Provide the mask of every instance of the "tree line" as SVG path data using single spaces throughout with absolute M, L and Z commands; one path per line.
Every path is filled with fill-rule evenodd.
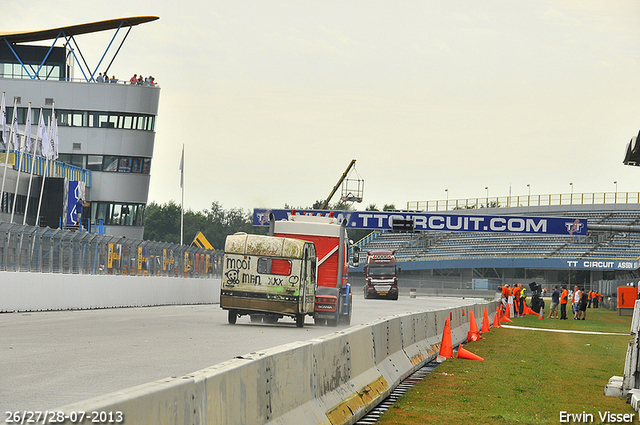
M 235 208 L 225 209 L 219 202 L 214 201 L 209 209 L 205 209 L 201 211 L 184 210 L 184 218 L 183 243 L 188 246 L 199 232 L 202 232 L 215 249 L 224 249 L 226 236 L 239 232 L 243 232 L 255 234 L 267 234 L 268 227 L 253 227 L 252 211 Z M 163 204 L 159 204 L 152 202 L 147 205 L 145 213 L 144 239 L 149 240 L 176 243 L 180 243 L 180 223 L 181 207 L 173 200 Z M 349 238 L 355 242 L 366 236 L 371 231 L 364 229 L 349 230 Z M 337 203 L 328 207 L 333 210 L 354 210 L 351 205 Z M 319 209 L 323 201 L 317 201 L 310 207 L 294 207 L 298 209 Z M 395 204 L 385 204 L 382 211 L 395 210 Z M 380 211 L 374 203 L 366 207 L 366 211 Z M 294 208 L 286 204 L 283 208 L 288 209 Z

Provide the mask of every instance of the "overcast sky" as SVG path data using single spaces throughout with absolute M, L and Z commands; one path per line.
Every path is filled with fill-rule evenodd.
M 218 201 L 226 208 L 306 206 L 327 196 L 351 160 L 357 158 L 356 169 L 365 181 L 364 200 L 357 208 L 393 203 L 401 209 L 410 201 L 443 200 L 467 198 L 488 196 L 527 195 L 529 183 L 532 194 L 554 194 L 574 192 L 606 192 L 623 191 L 640 192 L 640 169 L 622 165 L 626 143 L 640 130 L 640 3 L 636 1 L 374 1 L 210 1 L 113 1 L 91 4 L 82 1 L 3 1 L 3 31 L 41 29 L 130 16 L 158 15 L 160 20 L 134 27 L 109 73 L 126 80 L 135 73 L 155 76 L 162 89 L 148 202 L 180 201 L 180 150 L 185 144 L 185 208 L 200 211 Z M 94 67 L 114 33 L 77 37 L 81 49 Z

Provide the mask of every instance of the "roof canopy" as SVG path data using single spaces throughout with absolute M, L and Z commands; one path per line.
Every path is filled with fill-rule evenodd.
M 61 31 L 68 36 L 73 36 L 115 29 L 117 29 L 122 26 L 126 26 L 130 27 L 157 20 L 160 17 L 152 16 L 143 16 L 137 17 L 121 18 L 88 23 L 42 30 L 32 31 L 4 32 L 0 32 L 0 37 L 5 37 L 9 43 L 22 43 L 57 39 Z
M 66 41 L 65 46 L 72 54 L 84 77 L 85 81 L 94 81 L 94 77 L 121 29 L 128 28 L 106 68 L 108 71 L 133 26 L 157 20 L 160 17 L 152 16 L 133 17 L 113 19 L 89 23 L 35 31 L 7 32 L 0 32 L 0 42 L 5 43 L 9 48 L 28 76 L 32 79 L 40 78 L 40 72 L 57 42 L 61 37 Z M 76 36 L 86 34 L 94 33 L 109 30 L 116 30 L 97 65 L 91 70 L 81 52 L 76 40 Z M 34 63 L 30 63 L 28 69 L 19 54 L 20 48 L 19 43 L 26 43 L 46 40 L 53 40 L 50 49 L 42 59 L 42 62 L 34 67 Z M 68 80 L 68 74 L 62 77 Z

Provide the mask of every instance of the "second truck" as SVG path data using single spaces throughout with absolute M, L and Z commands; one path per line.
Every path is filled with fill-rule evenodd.
M 388 298 L 394 300 L 398 300 L 398 284 L 397 267 L 395 255 L 395 250 L 369 250 L 367 254 L 366 262 L 363 268 L 365 280 L 364 289 L 364 298 Z

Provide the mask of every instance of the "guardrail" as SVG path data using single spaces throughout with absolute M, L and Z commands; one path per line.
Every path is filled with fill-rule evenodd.
M 561 194 L 527 195 L 492 197 L 483 197 L 463 199 L 451 199 L 427 201 L 407 201 L 407 210 L 414 211 L 441 211 L 467 209 L 473 209 L 507 207 L 540 206 L 567 205 L 618 204 L 640 203 L 640 192 L 604 192 L 600 193 L 571 193 Z
M 69 180 L 80 181 L 84 182 L 88 188 L 92 186 L 92 171 L 58 161 L 47 162 L 44 157 L 32 154 L 28 152 L 22 152 L 22 156 L 19 150 L 9 150 L 9 158 L 7 158 L 7 149 L 0 148 L 0 163 L 4 165 L 6 163 L 14 169 L 29 174 L 33 168 L 33 174 L 37 176 L 51 176 L 68 178 Z M 36 161 L 32 168 L 32 160 Z
M 223 251 L 209 250 L 196 247 L 163 242 L 148 241 L 61 229 L 4 223 L 0 221 L 0 271 L 101 275 L 161 276 L 171 277 L 200 278 L 220 277 Z
M 350 424 L 355 422 L 386 397 L 405 378 L 438 355 L 446 318 L 451 318 L 452 342 L 455 347 L 466 340 L 469 329 L 469 310 L 473 309 L 475 317 L 481 318 L 486 307 L 492 321 L 498 302 L 490 302 L 449 309 L 400 315 L 353 327 L 305 342 L 298 342 L 237 357 L 232 360 L 180 377 L 168 378 L 55 409 L 65 413 L 69 417 L 80 412 L 98 412 L 122 418 L 127 425 L 161 423 L 184 424 L 273 424 L 283 425 Z

